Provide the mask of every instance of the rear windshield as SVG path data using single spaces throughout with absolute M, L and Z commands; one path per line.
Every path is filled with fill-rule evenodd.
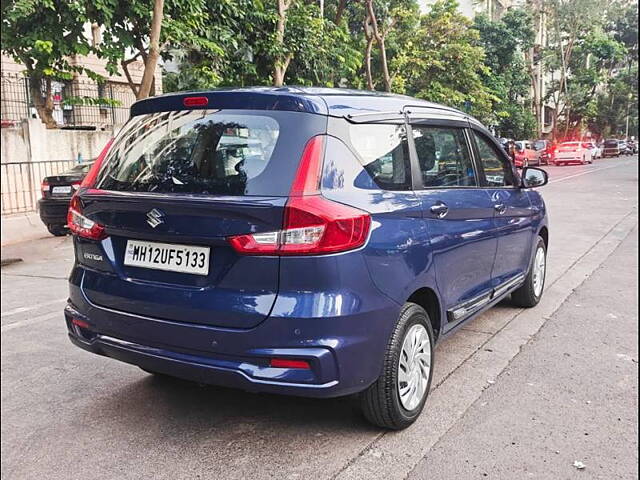
M 293 112 L 270 112 L 198 110 L 153 113 L 132 118 L 118 136 L 100 173 L 96 186 L 101 189 L 115 191 L 225 195 L 272 195 L 284 193 L 274 186 L 279 181 L 262 177 L 277 153 L 283 131 L 287 131 L 287 138 L 297 137 L 294 130 L 305 130 L 296 126 L 302 119 Z M 286 178 L 287 172 L 295 170 L 303 146 L 308 137 L 285 142 L 289 144 L 279 149 L 288 162 L 285 169 L 278 168 Z
M 618 141 L 616 140 L 606 140 L 604 143 L 605 146 L 613 147 L 617 147 L 618 145 Z

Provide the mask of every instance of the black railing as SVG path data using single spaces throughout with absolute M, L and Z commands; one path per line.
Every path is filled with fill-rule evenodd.
M 12 162 L 0 164 L 1 192 L 1 215 L 32 212 L 36 210 L 38 201 L 41 196 L 41 182 L 45 177 L 59 174 L 79 163 L 75 160 L 52 160 L 54 161 L 31 162 Z
M 61 128 L 97 129 L 122 124 L 128 119 L 130 106 L 135 100 L 135 96 L 127 84 L 107 81 L 101 83 L 85 80 L 75 80 L 68 82 L 52 82 L 53 117 Z M 36 113 L 31 96 L 28 78 L 18 74 L 3 74 L 1 78 L 1 113 L 2 125 L 6 126 L 17 123 L 26 118 L 34 118 Z

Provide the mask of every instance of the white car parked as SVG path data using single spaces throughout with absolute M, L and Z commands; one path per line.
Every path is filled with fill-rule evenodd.
M 572 142 L 566 142 L 560 143 L 555 149 L 551 161 L 552 164 L 557 165 L 566 165 L 572 163 L 584 164 L 593 162 L 591 150 L 585 146 L 588 144 L 582 142 L 574 141 Z
M 596 143 L 592 142 L 584 142 L 583 145 L 591 151 L 592 159 L 594 160 L 602 157 L 602 150 Z

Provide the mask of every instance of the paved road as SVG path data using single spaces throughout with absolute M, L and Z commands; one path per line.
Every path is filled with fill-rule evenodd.
M 427 472 L 425 464 L 436 458 L 442 468 L 434 476 L 447 479 L 444 472 L 459 473 L 458 478 L 478 478 L 488 467 L 495 479 L 525 476 L 523 464 L 509 463 L 508 455 L 502 456 L 503 471 L 477 461 L 482 455 L 469 449 L 504 451 L 504 434 L 477 438 L 482 419 L 478 405 L 488 402 L 492 430 L 499 430 L 502 402 L 523 392 L 517 383 L 522 371 L 506 375 L 538 344 L 537 356 L 566 345 L 569 353 L 593 346 L 593 337 L 565 337 L 562 343 L 538 330 L 547 323 L 551 329 L 570 301 L 569 296 L 604 263 L 637 224 L 638 158 L 597 160 L 592 166 L 548 167 L 552 181 L 543 191 L 550 211 L 551 233 L 547 290 L 541 304 L 533 310 L 518 310 L 505 301 L 438 345 L 435 378 L 427 409 L 415 425 L 400 433 L 384 433 L 364 422 L 348 398 L 323 401 L 244 393 L 224 388 L 200 387 L 181 381 L 160 381 L 131 366 L 80 351 L 69 344 L 60 314 L 66 294 L 66 276 L 72 263 L 69 239 L 51 238 L 3 249 L 3 256 L 20 256 L 26 261 L 2 269 L 1 333 L 2 384 L 2 479 L 45 478 L 64 479 L 213 478 L 230 479 L 239 478 L 318 479 L 333 478 L 402 478 Z M 541 478 L 564 478 L 595 471 L 614 471 L 617 460 L 593 454 L 610 433 L 628 426 L 610 425 L 596 417 L 605 434 L 595 435 L 588 449 L 561 450 L 562 461 L 547 460 L 550 469 L 525 470 Z M 546 430 L 559 436 L 580 431 L 591 407 L 577 402 L 571 414 L 553 417 L 533 395 L 521 401 L 547 420 Z M 597 383 L 566 370 L 578 400 L 583 398 L 582 390 L 595 390 L 591 401 L 614 402 L 605 393 L 621 387 L 604 377 Z M 637 361 L 637 339 L 608 336 L 612 349 Z M 467 459 L 477 470 L 446 470 L 448 463 Z M 566 461 L 581 460 L 587 464 L 585 471 L 566 469 Z M 635 286 L 621 282 L 615 286 L 628 296 Z M 578 329 L 582 313 L 575 307 L 569 309 Z M 459 432 L 454 451 L 442 452 L 452 441 L 452 432 Z M 628 272 L 638 268 L 629 261 L 615 267 Z M 513 424 L 521 428 L 526 419 L 513 417 Z M 637 382 L 637 362 L 630 377 Z M 637 399 L 637 390 L 629 389 L 629 397 Z M 637 311 L 631 322 L 637 326 Z M 528 455 L 523 448 L 516 455 Z
M 442 478 L 525 478 L 638 479 L 638 277 L 638 231 L 636 227 L 597 271 L 573 293 L 497 379 L 495 384 L 481 395 L 458 423 L 437 442 L 409 476 L 410 480 Z M 452 462 L 452 452 L 459 451 L 462 444 L 465 452 Z M 574 466 L 576 460 L 586 466 L 580 473 Z

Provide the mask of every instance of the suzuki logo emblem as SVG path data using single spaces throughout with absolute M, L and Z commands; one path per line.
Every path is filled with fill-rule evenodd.
M 164 218 L 163 220 L 164 215 L 162 212 L 155 208 L 153 209 L 147 213 L 147 222 L 152 228 L 156 228 L 160 224 L 164 223 Z

